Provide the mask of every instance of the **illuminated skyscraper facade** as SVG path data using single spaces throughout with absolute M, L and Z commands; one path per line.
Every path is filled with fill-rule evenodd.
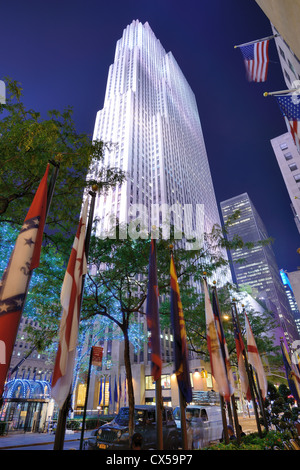
M 96 214 L 101 220 L 99 230 L 104 233 L 111 216 L 116 217 L 122 222 L 128 222 L 143 211 L 149 228 L 155 225 L 161 227 L 171 213 L 171 222 L 179 224 L 184 232 L 203 233 L 203 229 L 209 232 L 214 223 L 220 223 L 219 215 L 195 96 L 171 52 L 166 53 L 160 42 L 155 36 L 148 23 L 143 24 L 136 20 L 127 26 L 116 46 L 114 62 L 109 69 L 104 105 L 97 114 L 93 138 L 111 144 L 105 152 L 105 165 L 118 167 L 125 171 L 127 176 L 126 182 L 99 199 L 96 203 Z M 196 209 L 203 205 L 204 213 L 204 220 Z
M 126 173 L 126 182 L 97 197 L 95 204 L 95 216 L 99 221 L 97 228 L 98 234 L 105 237 L 117 220 L 129 223 L 141 215 L 150 234 L 154 225 L 163 229 L 173 223 L 185 234 L 193 235 L 200 240 L 204 230 L 209 232 L 214 224 L 221 224 L 195 96 L 171 52 L 167 53 L 147 23 L 143 24 L 136 20 L 126 27 L 116 45 L 114 61 L 109 70 L 103 108 L 97 112 L 93 140 L 100 140 L 107 144 L 104 153 L 104 166 L 117 167 Z M 151 403 L 154 399 L 154 385 L 151 377 L 149 348 L 145 342 L 139 350 L 131 353 L 136 403 Z M 163 399 L 165 404 L 178 405 L 178 391 L 173 392 L 173 338 L 171 328 L 160 333 L 163 365 Z M 119 341 L 111 341 L 111 368 L 108 373 L 112 376 L 119 375 L 124 376 L 122 345 Z M 194 390 L 199 390 L 201 380 L 201 391 L 215 387 L 211 374 L 207 371 L 198 384 L 193 384 Z M 200 358 L 195 354 L 190 354 L 190 371 L 199 370 Z M 89 171 L 92 175 L 97 168 L 92 165 Z M 107 354 L 107 341 L 104 345 L 104 358 Z M 135 319 L 143 323 L 144 314 Z M 200 290 L 200 282 L 196 287 Z
M 275 340 L 278 345 L 280 337 L 285 335 L 289 342 L 299 339 L 294 317 L 289 305 L 288 300 L 281 281 L 278 268 L 273 250 L 270 243 L 260 245 L 254 242 L 263 241 L 267 241 L 269 237 L 264 224 L 247 193 L 244 193 L 220 203 L 224 221 L 226 223 L 229 217 L 237 211 L 239 211 L 239 217 L 228 224 L 228 239 L 232 240 L 236 234 L 245 242 L 253 242 L 256 244 L 252 247 L 243 247 L 231 250 L 231 255 L 233 263 L 233 268 L 238 286 L 250 286 L 254 297 L 264 302 L 268 310 L 272 312 L 278 326 L 275 332 Z

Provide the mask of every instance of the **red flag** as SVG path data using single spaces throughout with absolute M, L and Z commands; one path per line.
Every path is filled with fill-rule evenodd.
M 49 169 L 48 163 L 46 171 L 40 183 L 15 244 L 15 246 L 6 269 L 1 280 L 0 291 L 0 348 L 2 353 L 0 356 L 0 397 L 3 393 L 4 385 L 11 359 L 13 349 L 28 290 L 32 272 L 39 264 L 42 240 L 46 216 L 47 196 L 47 181 Z
M 267 393 L 267 380 L 255 340 L 249 321 L 245 311 L 244 312 L 245 317 L 246 335 L 247 340 L 248 360 L 249 364 L 251 364 L 257 374 L 259 385 L 261 392 L 263 398 L 265 398 Z
M 206 279 L 204 279 L 205 310 L 206 318 L 206 326 L 207 344 L 210 356 L 211 372 L 218 386 L 218 390 L 220 395 L 228 402 L 233 391 L 228 379 L 220 342 L 215 322 L 212 306 L 210 301 Z
M 60 326 L 59 339 L 59 343 L 53 375 L 52 382 L 52 390 L 51 394 L 61 409 L 70 391 L 73 378 L 73 372 L 76 353 L 80 315 L 82 288 L 82 277 L 87 271 L 87 267 L 85 251 L 85 242 L 88 200 L 86 199 L 73 245 L 62 287 L 61 294 L 61 302 L 63 310 Z

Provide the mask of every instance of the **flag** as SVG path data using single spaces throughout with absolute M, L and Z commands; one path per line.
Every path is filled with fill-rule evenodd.
M 1 352 L 0 371 L 0 398 L 3 393 L 5 381 L 10 363 L 13 350 L 28 290 L 32 272 L 39 264 L 43 234 L 46 216 L 47 200 L 47 181 L 49 169 L 49 164 L 48 164 L 44 175 L 40 183 L 16 241 L 13 251 L 0 283 L 0 348 Z
M 230 390 L 230 395 L 232 395 L 234 391 L 234 378 L 229 359 L 229 355 L 226 340 L 222 323 L 221 318 L 218 299 L 217 297 L 216 288 L 214 288 L 212 294 L 212 302 L 213 312 L 215 320 L 215 323 L 218 335 L 222 353 L 224 362 L 225 364 L 225 368 L 229 384 Z
M 111 378 L 111 374 L 109 377 L 109 404 L 112 404 L 112 393 Z
M 210 357 L 211 372 L 215 379 L 218 386 L 219 394 L 224 397 L 227 402 L 230 401 L 231 392 L 232 392 L 228 378 L 221 348 L 221 346 L 216 326 L 212 307 L 208 291 L 207 282 L 205 278 L 203 282 L 204 286 L 205 306 L 206 324 L 206 328 L 207 344 Z
M 257 374 L 259 385 L 263 399 L 265 399 L 267 392 L 267 381 L 264 369 L 261 360 L 253 334 L 253 333 L 246 313 L 244 309 L 245 320 L 246 332 L 248 359 L 249 364 L 251 364 Z
M 88 199 L 86 199 L 82 212 L 71 252 L 61 291 L 61 295 L 62 315 L 60 324 L 59 343 L 54 369 L 52 383 L 52 396 L 61 408 L 70 392 L 73 378 L 73 374 L 77 343 L 82 291 L 82 284 L 83 276 L 87 271 L 87 267 L 85 249 L 85 241 L 88 203 Z
M 114 399 L 115 405 L 118 401 L 118 393 L 117 384 L 116 377 L 115 375 L 114 388 Z
M 266 81 L 269 60 L 268 53 L 269 40 L 263 40 L 265 41 L 260 41 L 250 44 L 245 45 L 240 47 L 246 69 L 248 81 L 261 82 Z
M 294 94 L 289 94 L 285 95 L 275 95 L 280 109 L 285 119 L 287 126 L 290 131 L 294 141 L 299 153 L 300 153 L 300 104 L 299 106 L 300 100 L 300 95 Z
M 171 252 L 170 277 L 171 275 L 171 296 L 170 300 L 171 304 L 171 322 L 173 327 L 174 341 L 175 368 L 175 372 L 177 379 L 178 386 L 186 402 L 188 403 L 192 401 L 192 391 L 190 379 L 187 342 L 184 317 L 183 312 L 177 276 L 173 256 Z
M 289 356 L 289 354 L 283 341 L 281 339 L 280 344 L 281 342 L 281 347 L 284 365 L 285 367 L 286 375 L 290 391 L 298 405 L 299 407 L 300 405 L 300 377 L 297 368 L 293 366 L 292 362 Z
M 149 344 L 151 348 L 151 359 L 152 367 L 151 371 L 154 381 L 157 381 L 161 376 L 162 365 L 160 339 L 160 326 L 159 315 L 158 298 L 159 294 L 158 289 L 156 255 L 156 245 L 155 240 L 151 239 L 149 262 L 148 281 L 148 289 L 147 298 L 146 315 L 148 328 L 150 332 Z
M 127 388 L 126 383 L 127 379 L 125 375 L 124 382 L 124 406 L 126 406 L 127 396 Z
M 100 406 L 102 401 L 102 375 L 100 381 L 99 397 L 98 405 Z
M 248 377 L 246 370 L 244 359 L 246 353 L 244 344 L 241 333 L 238 327 L 237 320 L 236 322 L 235 314 L 232 307 L 232 318 L 234 333 L 235 342 L 238 365 L 238 369 L 240 378 L 242 394 L 243 392 L 249 402 L 251 399 L 251 395 Z

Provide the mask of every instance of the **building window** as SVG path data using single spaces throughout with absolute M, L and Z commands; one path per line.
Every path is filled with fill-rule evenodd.
M 291 163 L 290 165 L 289 163 L 289 167 L 291 171 L 294 171 L 299 168 L 297 166 L 295 163 Z
M 297 183 L 300 183 L 300 173 L 299 173 L 295 175 L 294 174 L 294 178 Z
M 170 389 L 171 387 L 171 382 L 170 375 L 161 375 L 161 383 L 162 389 Z M 155 383 L 153 380 L 152 376 L 145 376 L 145 389 L 148 390 L 154 390 L 155 388 Z
M 282 150 L 284 150 L 288 148 L 288 145 L 285 143 L 284 143 L 280 144 L 281 151 Z
M 284 154 L 284 156 L 286 160 L 287 161 L 293 158 L 292 154 L 290 153 L 292 152 L 288 152 Z

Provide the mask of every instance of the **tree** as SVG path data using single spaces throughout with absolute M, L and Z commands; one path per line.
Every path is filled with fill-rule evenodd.
M 72 108 L 70 107 L 61 112 L 57 110 L 50 110 L 46 119 L 42 118 L 40 113 L 31 109 L 27 110 L 22 102 L 22 89 L 20 84 L 10 78 L 6 78 L 7 94 L 7 104 L 0 104 L 0 114 L 3 118 L 0 122 L 0 153 L 1 157 L 0 168 L 0 224 L 7 222 L 13 225 L 20 226 L 23 222 L 27 210 L 31 203 L 37 187 L 49 160 L 60 167 L 56 187 L 46 225 L 46 238 L 52 240 L 59 248 L 65 250 L 66 257 L 73 239 L 69 234 L 74 232 L 80 211 L 84 189 L 96 184 L 99 191 L 104 191 L 108 188 L 123 182 L 124 173 L 119 168 L 108 168 L 103 165 L 103 150 L 106 144 L 91 140 L 90 136 L 77 132 L 72 117 Z

